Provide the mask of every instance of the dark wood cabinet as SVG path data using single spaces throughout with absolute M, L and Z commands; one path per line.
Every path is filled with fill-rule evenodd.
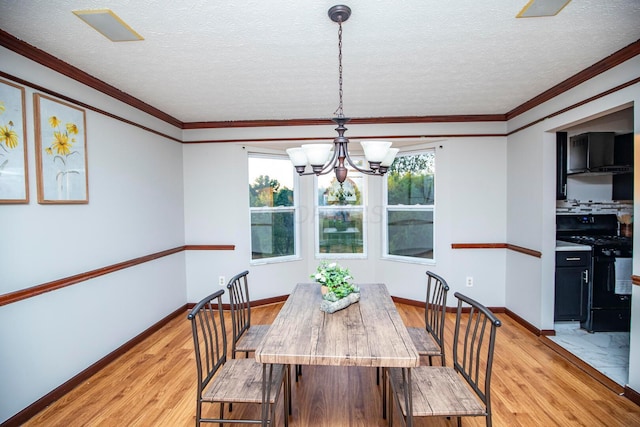
M 557 251 L 556 256 L 555 289 L 555 298 L 554 321 L 586 321 L 587 316 L 589 287 L 591 272 L 591 251 Z
M 556 152 L 557 156 L 556 161 L 556 200 L 566 200 L 567 196 L 567 139 L 568 141 L 567 132 L 556 132 Z
M 629 133 L 629 134 L 618 135 L 615 137 L 614 154 L 614 163 L 617 165 L 625 165 L 634 166 L 634 157 L 633 134 Z M 628 173 L 613 175 L 612 186 L 612 200 L 633 200 L 633 172 Z

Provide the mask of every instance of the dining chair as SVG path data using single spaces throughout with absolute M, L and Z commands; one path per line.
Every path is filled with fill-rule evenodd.
M 270 325 L 261 324 L 255 325 L 251 325 L 251 301 L 249 295 L 248 277 L 249 271 L 243 271 L 230 279 L 227 285 L 229 292 L 230 309 L 232 322 L 232 358 L 236 359 L 237 352 L 244 353 L 247 358 L 250 352 L 254 352 L 262 340 L 269 329 Z M 296 383 L 302 372 L 302 368 L 296 365 L 295 370 Z
M 447 295 L 449 287 L 445 279 L 430 271 L 427 271 L 426 303 L 425 308 L 425 327 L 408 327 L 407 329 L 412 340 L 420 356 L 427 356 L 429 361 L 429 365 L 432 365 L 432 357 L 440 357 L 441 366 L 446 366 L 444 339 L 444 333 Z
M 428 357 L 429 366 L 433 364 L 433 357 L 440 357 L 441 366 L 446 366 L 444 339 L 444 332 L 446 313 L 446 304 L 449 287 L 446 281 L 440 276 L 430 271 L 426 271 L 427 279 L 425 306 L 425 327 L 407 327 L 407 331 L 419 355 Z M 387 394 L 386 389 L 387 381 L 383 380 L 382 400 L 383 410 L 383 418 L 386 418 L 386 398 Z M 376 374 L 376 383 L 379 384 L 380 380 L 380 368 L 378 368 Z
M 393 426 L 393 408 L 397 405 L 405 425 L 408 413 L 408 407 L 412 407 L 412 417 L 457 417 L 459 427 L 462 416 L 483 416 L 488 427 L 492 425 L 491 410 L 490 387 L 494 349 L 497 329 L 502 324 L 490 310 L 475 300 L 456 292 L 455 296 L 458 301 L 453 343 L 453 367 L 439 366 L 421 366 L 413 368 L 409 371 L 410 379 L 406 378 L 404 370 L 397 368 L 388 369 L 389 388 L 391 395 L 388 400 L 389 410 L 388 425 Z M 407 396 L 405 389 L 406 384 L 411 384 L 411 389 Z
M 227 285 L 229 293 L 230 308 L 232 324 L 232 358 L 236 358 L 237 352 L 244 352 L 246 357 L 256 349 L 268 331 L 270 325 L 251 325 L 251 301 L 249 296 L 248 277 L 249 271 L 243 271 L 230 279 Z
M 261 404 L 263 400 L 263 365 L 252 358 L 227 359 L 227 337 L 221 297 L 225 290 L 220 290 L 202 299 L 187 315 L 192 327 L 198 380 L 197 385 L 196 427 L 203 423 L 225 423 L 260 424 L 262 419 L 224 419 L 225 403 Z M 281 390 L 285 390 L 284 397 L 284 425 L 288 426 L 287 408 L 290 397 L 289 393 L 287 369 L 282 365 L 274 365 L 266 379 L 270 380 L 269 395 L 265 401 L 269 406 L 269 425 L 274 426 L 275 413 Z M 202 403 L 219 404 L 219 418 L 212 418 L 202 416 Z

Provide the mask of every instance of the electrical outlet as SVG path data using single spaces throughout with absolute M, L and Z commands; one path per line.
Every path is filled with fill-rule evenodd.
M 219 276 L 219 286 L 220 286 L 224 287 L 226 283 L 225 278 L 225 276 Z
M 472 287 L 473 285 L 473 277 L 471 276 L 467 276 L 466 279 L 466 286 L 468 287 Z

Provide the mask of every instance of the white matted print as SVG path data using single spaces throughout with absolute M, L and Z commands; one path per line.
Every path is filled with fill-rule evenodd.
M 28 187 L 26 139 L 25 124 L 25 88 L 7 81 L 0 79 L 0 203 L 29 203 Z
M 88 180 L 86 138 L 86 115 L 84 110 L 73 105 L 39 94 L 34 94 L 34 103 L 36 147 L 38 202 L 42 204 L 88 204 Z

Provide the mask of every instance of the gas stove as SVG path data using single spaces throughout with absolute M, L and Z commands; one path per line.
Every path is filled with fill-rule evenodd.
M 570 235 L 566 236 L 558 236 L 558 240 L 585 245 L 591 246 L 596 253 L 601 253 L 605 255 L 613 255 L 620 256 L 627 252 L 631 252 L 633 245 L 632 238 L 614 235 L 601 235 L 597 236 L 583 235 Z
M 632 246 L 632 239 L 628 237 L 619 236 L 617 216 L 614 214 L 601 214 L 595 215 L 589 214 L 587 215 L 558 215 L 556 218 L 556 238 L 560 240 L 590 245 L 609 245 L 612 247 Z
M 588 284 L 587 307 L 587 315 L 586 320 L 581 320 L 581 327 L 590 332 L 607 331 L 628 331 L 630 326 L 630 320 L 632 260 L 633 243 L 632 238 L 618 235 L 618 223 L 616 214 L 600 214 L 596 215 L 557 215 L 556 220 L 556 240 L 591 246 L 591 275 L 587 269 Z

